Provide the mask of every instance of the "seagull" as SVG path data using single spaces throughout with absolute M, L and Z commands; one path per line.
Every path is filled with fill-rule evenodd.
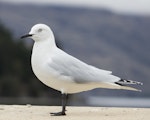
M 56 46 L 54 35 L 50 27 L 44 24 L 35 24 L 31 29 L 29 33 L 21 37 L 22 39 L 25 38 L 30 38 L 34 40 L 34 43 L 32 51 L 31 62 L 32 68 L 34 73 L 39 80 L 43 83 L 49 87 L 50 87 L 61 92 L 62 96 L 62 108 L 61 112 L 51 113 L 51 115 L 56 116 L 66 115 L 67 94 L 79 93 L 80 92 L 91 90 L 97 88 L 118 89 L 130 90 L 137 91 L 141 91 L 137 89 L 126 85 L 128 85 L 137 84 L 142 85 L 143 83 L 135 81 L 123 79 L 114 75 L 113 75 L 111 71 L 103 70 L 87 64 L 72 56 L 63 51 Z

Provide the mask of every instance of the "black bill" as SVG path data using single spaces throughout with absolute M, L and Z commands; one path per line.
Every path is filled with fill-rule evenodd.
M 30 37 L 34 34 L 28 34 L 21 36 L 21 39 L 29 37 Z

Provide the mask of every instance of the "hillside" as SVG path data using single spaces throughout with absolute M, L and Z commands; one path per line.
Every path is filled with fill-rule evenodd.
M 84 61 L 85 62 L 103 69 L 112 70 L 114 74 L 119 76 L 123 78 L 131 79 L 143 82 L 144 86 L 139 88 L 143 90 L 142 94 L 126 91 L 115 91 L 97 90 L 91 91 L 95 95 L 102 95 L 106 96 L 108 95 L 119 96 L 117 95 L 124 96 L 126 95 L 131 96 L 135 96 L 139 97 L 143 96 L 148 97 L 150 96 L 149 90 L 150 80 L 150 57 L 149 53 L 150 49 L 150 16 L 132 16 L 116 14 L 111 12 L 107 10 L 102 10 L 79 8 L 75 8 L 56 6 L 45 6 L 23 5 L 13 5 L 1 3 L 0 6 L 0 19 L 7 28 L 11 29 L 13 33 L 15 38 L 20 38 L 18 37 L 28 32 L 33 25 L 37 23 L 44 23 L 50 25 L 55 35 L 57 40 L 59 40 L 62 45 L 64 50 L 70 54 Z

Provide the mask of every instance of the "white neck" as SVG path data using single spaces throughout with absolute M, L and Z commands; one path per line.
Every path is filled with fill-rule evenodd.
M 56 47 L 56 45 L 54 37 L 50 38 L 47 38 L 49 39 L 35 41 L 34 46 L 36 45 L 40 48 L 43 49 L 45 48 L 46 50 L 47 47 L 51 49 L 51 48 Z M 41 47 L 42 47 L 43 48 L 41 48 Z
M 38 58 L 39 59 L 43 59 L 39 57 L 45 57 L 49 56 L 52 50 L 57 47 L 54 39 L 48 39 L 46 40 L 40 41 L 36 41 L 34 44 L 32 52 L 32 58 L 33 56 Z

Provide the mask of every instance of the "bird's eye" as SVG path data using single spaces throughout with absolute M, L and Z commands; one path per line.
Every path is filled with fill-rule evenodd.
M 42 29 L 38 29 L 38 32 L 42 32 Z

